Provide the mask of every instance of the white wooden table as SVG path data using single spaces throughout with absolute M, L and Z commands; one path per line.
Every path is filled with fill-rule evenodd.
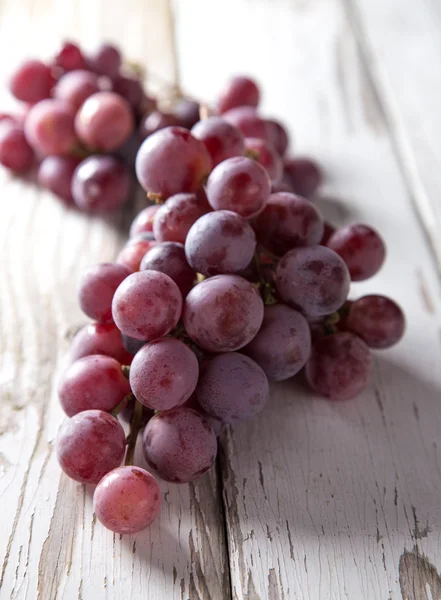
M 441 225 L 441 4 L 435 0 L 191 0 L 177 2 L 175 29 L 179 62 L 176 69 L 167 3 L 160 0 L 19 0 L 0 0 L 0 67 L 2 77 L 25 55 L 50 56 L 60 39 L 70 36 L 91 47 L 104 38 L 118 40 L 129 57 L 148 64 L 151 70 L 172 81 L 178 70 L 183 88 L 195 96 L 211 101 L 228 75 L 240 71 L 257 77 L 264 89 L 264 112 L 287 121 L 293 134 L 295 150 L 314 154 L 329 172 L 321 207 L 333 222 L 364 221 L 379 229 L 388 242 L 388 260 L 379 276 L 354 288 L 354 295 L 375 291 L 391 295 L 403 305 L 408 318 L 407 336 L 397 348 L 376 354 L 374 377 L 368 389 L 355 401 L 335 405 L 313 397 L 292 381 L 274 386 L 270 406 L 254 421 L 229 429 L 222 438 L 218 469 L 189 486 L 160 484 L 165 498 L 160 518 L 145 532 L 131 537 L 114 536 L 94 521 L 90 490 L 62 477 L 53 453 L 53 439 L 63 417 L 56 398 L 56 381 L 72 334 L 83 321 L 75 297 L 76 281 L 84 266 L 113 258 L 124 239 L 131 215 L 118 215 L 107 223 L 65 210 L 51 195 L 0 172 L 0 293 L 1 297 L 0 376 L 0 515 L 1 599 L 13 599 L 286 600 L 433 600 L 441 598 L 441 304 L 440 299 Z

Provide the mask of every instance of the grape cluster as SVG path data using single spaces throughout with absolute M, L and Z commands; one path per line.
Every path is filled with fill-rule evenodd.
M 73 340 L 70 364 L 59 386 L 60 403 L 69 418 L 58 434 L 57 453 L 62 469 L 76 481 L 97 484 L 93 502 L 98 519 L 111 530 L 120 534 L 137 532 L 153 521 L 160 508 L 160 489 L 153 475 L 132 463 L 137 436 L 142 430 L 142 449 L 149 467 L 167 482 L 191 482 L 210 469 L 217 455 L 217 437 L 224 426 L 256 416 L 269 401 L 269 381 L 283 381 L 303 372 L 312 390 L 332 400 L 350 400 L 367 386 L 372 366 L 371 348 L 388 348 L 401 339 L 405 325 L 403 312 L 393 300 L 376 294 L 348 301 L 351 281 L 362 281 L 378 272 L 385 258 L 385 246 L 378 232 L 361 223 L 337 229 L 325 222 L 312 199 L 322 179 L 321 169 L 307 157 L 286 158 L 288 135 L 281 123 L 263 118 L 257 110 L 261 91 L 250 78 L 235 77 L 228 84 L 218 100 L 215 115 L 199 122 L 188 105 L 182 109 L 187 127 L 176 124 L 176 118 L 156 110 L 143 123 L 145 138 L 136 157 L 136 174 L 148 197 L 157 203 L 146 206 L 132 222 L 129 241 L 115 261 L 88 268 L 79 283 L 79 301 L 83 312 L 95 322 L 84 327 Z M 117 128 L 105 131 L 93 94 L 77 111 L 75 130 L 85 140 L 106 150 Z M 87 190 L 87 174 L 97 157 L 88 157 L 79 168 L 73 189 Z M 108 77 L 115 75 L 106 53 L 95 58 Z M 130 420 L 130 433 L 127 439 L 117 416 Z M 110 103 L 109 91 L 102 101 Z

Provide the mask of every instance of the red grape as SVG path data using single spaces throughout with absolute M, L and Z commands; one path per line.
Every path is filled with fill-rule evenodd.
M 236 156 L 243 156 L 245 148 L 244 138 L 241 132 L 235 127 L 220 117 L 211 117 L 195 124 L 191 131 L 192 135 L 203 142 L 212 159 L 213 167 L 227 159 Z
M 283 181 L 272 181 L 271 184 L 271 194 L 277 193 L 280 192 L 284 192 L 293 193 L 293 189 L 292 188 L 287 182 L 282 180 Z
M 346 400 L 351 399 L 358 395 L 367 385 L 372 368 L 372 358 L 368 347 L 358 336 L 345 332 L 327 336 L 316 342 L 313 347 L 311 356 L 306 365 L 306 375 L 308 383 L 315 392 L 319 393 L 332 400 Z
M 144 92 L 143 87 L 139 79 L 122 75 L 113 81 L 113 91 L 120 95 L 127 101 L 134 111 L 138 110 L 142 103 L 144 98 Z
M 88 316 L 97 321 L 104 323 L 112 322 L 112 299 L 117 288 L 120 284 L 131 272 L 128 268 L 122 265 L 113 263 L 103 263 L 90 267 L 84 272 L 81 278 L 79 288 L 79 302 L 81 310 Z
M 129 173 L 125 165 L 113 156 L 97 155 L 92 155 L 81 162 L 75 171 L 72 180 L 72 195 L 77 206 L 83 210 L 90 212 L 101 212 L 113 210 L 121 206 L 128 198 L 131 182 Z
M 124 457 L 126 442 L 124 430 L 118 421 L 110 414 L 101 410 L 86 410 L 75 415 L 64 423 L 58 433 L 56 443 L 56 454 L 62 470 L 71 478 L 82 483 L 98 483 L 106 473 L 119 466 Z
M 176 125 L 173 115 L 161 112 L 160 110 L 155 110 L 146 116 L 141 122 L 139 130 L 139 134 L 142 140 L 146 138 L 150 135 L 160 130 L 170 126 Z
M 74 70 L 67 73 L 60 78 L 54 88 L 53 94 L 56 99 L 64 101 L 68 103 L 78 110 L 88 97 L 100 91 L 99 83 L 97 75 L 87 70 Z
M 171 410 L 158 413 L 147 423 L 143 436 L 143 447 L 145 456 L 149 465 L 158 472 L 159 476 L 164 480 L 179 483 L 185 483 L 196 479 L 206 472 L 213 465 L 217 451 L 217 441 L 214 432 L 203 416 L 191 409 L 184 407 L 178 407 Z
M 145 344 L 135 355 L 130 370 L 130 386 L 137 399 L 144 405 L 155 410 L 167 410 L 183 404 L 191 395 L 194 391 L 198 380 L 199 370 L 198 361 L 195 355 L 189 347 L 178 339 L 164 338 Z
M 246 150 L 251 151 L 257 155 L 255 160 L 265 168 L 269 176 L 272 181 L 277 181 L 282 178 L 283 168 L 283 163 L 281 158 L 275 149 L 271 142 L 257 138 L 245 138 L 245 144 Z
M 109 473 L 100 481 L 95 490 L 93 498 L 94 511 L 99 521 L 108 529 L 118 534 L 133 534 L 138 532 L 150 525 L 160 512 L 161 498 L 159 485 L 153 475 L 141 468 L 134 466 L 123 466 L 115 469 Z
M 75 120 L 75 128 L 78 136 L 83 143 L 94 150 L 109 151 L 115 150 L 124 143 L 134 130 L 134 120 L 131 108 L 127 101 L 115 92 L 96 92 L 88 97 L 78 111 Z
M 130 392 L 130 386 L 127 378 L 123 375 L 120 363 L 113 358 L 103 355 L 90 355 L 82 358 L 70 365 L 63 377 L 58 388 L 59 399 L 64 412 L 70 417 L 80 412 L 91 409 L 101 410 L 111 412 Z
M 121 59 L 121 55 L 118 49 L 115 46 L 105 43 L 100 45 L 98 49 L 89 57 L 89 67 L 97 73 L 108 76 L 112 79 L 118 75 L 122 60 Z
M 327 245 L 327 244 L 329 240 L 336 230 L 334 226 L 329 223 L 325 221 L 324 224 L 324 230 L 322 238 L 320 242 L 321 245 Z
M 130 237 L 133 237 L 141 233 L 146 232 L 153 232 L 153 221 L 156 213 L 160 207 L 160 205 L 150 205 L 141 210 L 132 222 L 130 230 Z
M 124 334 L 137 339 L 145 339 L 151 341 L 166 335 L 176 326 L 181 315 L 182 307 L 182 296 L 175 282 L 165 274 L 154 271 L 142 271 L 131 275 L 124 280 L 117 289 L 113 299 L 112 308 L 113 318 L 118 327 Z
M 256 107 L 259 103 L 260 97 L 260 91 L 256 83 L 250 78 L 242 76 L 234 76 L 227 83 L 220 95 L 217 106 L 219 113 L 224 113 L 229 110 L 237 107 L 246 106 Z
M 321 170 L 317 163 L 311 159 L 304 157 L 298 157 L 285 160 L 284 167 L 284 176 L 292 188 L 295 193 L 308 198 L 314 194 L 323 180 L 323 175 Z
M 78 46 L 71 42 L 64 42 L 61 48 L 56 55 L 54 61 L 55 66 L 59 67 L 65 71 L 73 71 L 79 69 L 86 69 L 87 65 L 86 60 Z
M 71 362 L 90 355 L 101 354 L 112 357 L 122 364 L 130 364 L 132 360 L 132 356 L 125 348 L 122 341 L 121 333 L 114 323 L 104 324 L 98 323 L 94 323 L 85 326 L 79 331 L 73 340 L 70 351 L 70 358 Z
M 191 129 L 199 120 L 199 116 L 200 104 L 190 99 L 183 98 L 179 100 L 174 104 L 172 113 L 174 118 L 177 125 L 183 127 L 187 129 Z
M 25 136 L 22 126 L 11 121 L 5 119 L 0 122 L 0 164 L 17 173 L 21 173 L 30 169 L 34 162 L 34 153 Z
M 255 286 L 240 276 L 234 275 L 218 275 L 205 280 L 194 287 L 186 297 L 183 317 L 185 329 L 192 340 L 196 342 L 201 348 L 211 352 L 222 352 L 238 350 L 248 344 L 256 335 L 262 323 L 264 308 L 262 300 Z
M 369 347 L 379 349 L 389 348 L 398 342 L 404 334 L 405 326 L 405 318 L 402 310 L 394 301 L 384 296 L 378 295 L 368 295 L 360 298 L 351 304 L 346 321 L 346 328 L 363 339 Z
M 282 304 L 277 304 L 270 306 L 266 306 L 262 325 L 257 335 L 242 351 L 258 363 L 270 380 L 279 381 L 285 380 L 297 374 L 304 365 L 309 357 L 311 349 L 311 337 L 308 322 L 300 313 Z
M 282 300 L 295 308 L 299 308 L 305 314 L 314 317 L 331 314 L 340 308 L 347 299 L 350 285 L 350 278 L 348 270 L 340 256 L 328 248 L 321 246 L 313 246 L 311 247 L 300 247 L 289 251 L 279 262 L 276 274 L 276 284 L 277 290 Z
M 269 127 L 269 138 L 279 155 L 282 156 L 284 155 L 288 147 L 289 143 L 289 137 L 285 127 L 281 125 L 282 124 L 275 120 L 266 120 L 267 124 Z
M 267 377 L 259 365 L 249 357 L 236 352 L 229 352 L 215 356 L 204 363 L 196 390 L 196 397 L 203 410 L 208 414 L 226 423 L 232 423 L 238 420 L 246 420 L 253 417 L 261 411 L 267 403 L 269 395 L 269 386 Z
M 148 192 L 159 194 L 165 199 L 175 194 L 183 192 L 196 192 L 210 172 L 212 167 L 211 158 L 203 143 L 192 136 L 188 130 L 181 127 L 174 126 L 164 128 L 149 136 L 141 145 L 136 162 L 136 170 L 138 179 L 142 187 Z
M 319 243 L 323 235 L 324 225 L 322 216 L 318 209 L 309 201 L 299 196 L 284 191 L 271 195 L 265 208 L 256 218 L 253 222 L 253 227 L 256 232 L 257 238 L 268 250 L 280 256 L 296 246 L 311 246 Z
M 272 129 L 266 120 L 259 116 L 255 108 L 247 106 L 242 106 L 231 110 L 222 115 L 222 117 L 241 131 L 245 137 L 264 139 L 271 141 L 272 137 Z
M 61 199 L 67 204 L 73 204 L 73 199 L 71 189 L 73 175 L 81 160 L 71 156 L 47 156 L 40 164 L 38 172 L 38 182 L 40 186 L 50 191 Z
M 32 104 L 44 99 L 49 98 L 54 81 L 50 67 L 39 60 L 25 60 L 14 72 L 9 83 L 9 87 L 12 94 L 19 100 Z
M 365 225 L 359 224 L 353 224 L 339 229 L 334 233 L 328 241 L 327 246 L 339 254 L 345 262 L 349 270 L 352 281 L 361 281 L 369 278 L 376 274 L 382 266 L 385 259 L 386 249 L 383 241 L 379 234 L 373 229 Z
M 164 242 L 156 245 L 147 252 L 141 262 L 140 270 L 152 270 L 161 272 L 166 274 L 176 283 L 180 290 L 184 298 L 193 286 L 196 279 L 196 273 L 190 266 L 187 261 L 183 244 L 176 242 Z
M 153 223 L 153 230 L 155 238 L 158 242 L 171 241 L 185 243 L 186 237 L 192 225 L 202 216 L 212 210 L 203 194 L 177 194 L 168 199 L 166 203 L 162 205 L 155 215 Z
M 234 212 L 223 210 L 219 210 L 207 214 L 199 218 L 189 230 L 185 244 L 185 252 L 188 262 L 193 269 L 201 274 L 209 276 L 213 275 L 235 273 L 247 267 L 253 258 L 256 242 L 254 231 L 247 221 Z
M 224 209 L 236 212 L 245 218 L 253 217 L 263 210 L 269 198 L 271 183 L 266 171 L 261 165 L 246 157 L 235 157 L 226 160 L 219 164 L 212 172 L 207 183 L 207 195 L 209 203 L 215 210 Z
M 140 270 L 141 261 L 148 251 L 157 244 L 154 240 L 136 237 L 130 239 L 118 255 L 116 261 L 117 263 L 125 266 L 134 272 Z
M 30 110 L 25 121 L 25 133 L 29 142 L 36 152 L 44 155 L 57 154 L 68 154 L 75 148 L 77 141 L 74 129 L 74 110 L 68 103 L 55 99 L 46 99 L 34 105 Z

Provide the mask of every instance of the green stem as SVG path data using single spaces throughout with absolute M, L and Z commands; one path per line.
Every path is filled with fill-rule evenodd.
M 127 449 L 125 461 L 125 465 L 128 466 L 133 465 L 134 454 L 139 431 L 140 431 L 143 412 L 143 405 L 135 399 L 135 402 L 132 417 L 130 424 L 130 433 L 127 439 Z
M 126 365 L 121 365 L 122 372 L 126 379 L 129 379 L 130 370 L 130 366 Z
M 134 395 L 130 392 L 129 394 L 125 396 L 123 400 L 111 411 L 111 414 L 116 418 L 121 411 L 126 407 L 128 403 L 134 399 L 135 399 Z

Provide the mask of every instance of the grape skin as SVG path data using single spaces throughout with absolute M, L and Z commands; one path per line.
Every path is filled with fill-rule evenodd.
M 138 351 L 133 360 L 130 370 L 130 385 L 135 396 L 143 405 L 155 410 L 168 410 L 185 403 L 194 391 L 198 380 L 199 370 L 197 358 L 190 348 L 178 339 L 164 338 L 146 344 Z
M 360 224 L 353 224 L 339 229 L 332 235 L 328 241 L 327 246 L 339 254 L 345 262 L 349 270 L 352 281 L 360 281 L 368 279 L 377 273 L 385 261 L 386 249 L 383 241 L 379 235 L 373 228 Z
M 25 136 L 22 126 L 10 120 L 5 119 L 0 122 L 0 164 L 17 173 L 22 173 L 29 170 L 32 166 L 35 158 L 34 153 Z
M 147 343 L 146 340 L 140 340 L 121 334 L 123 344 L 125 349 L 133 356 Z
M 146 116 L 141 122 L 139 129 L 139 134 L 142 140 L 146 139 L 150 135 L 160 130 L 171 126 L 176 125 L 173 115 L 168 114 L 163 112 L 159 110 L 155 110 Z
M 269 379 L 275 381 L 283 381 L 297 374 L 305 364 L 311 353 L 311 337 L 309 325 L 305 318 L 297 311 L 282 304 L 277 304 L 272 306 L 266 306 L 262 325 L 256 337 L 242 350 L 244 354 L 251 357 L 263 370 Z
M 91 355 L 101 354 L 115 358 L 120 364 L 130 364 L 132 360 L 131 354 L 125 349 L 120 332 L 114 323 L 103 324 L 99 323 L 94 323 L 85 326 L 77 333 L 72 342 L 70 350 L 70 362 L 76 361 L 80 358 Z
M 92 319 L 104 323 L 112 322 L 112 299 L 117 288 L 120 284 L 132 272 L 127 267 L 113 263 L 102 263 L 88 268 L 83 274 L 80 281 L 78 294 L 80 307 L 83 312 Z
M 54 88 L 53 94 L 56 99 L 66 102 L 73 106 L 77 111 L 87 98 L 100 91 L 99 82 L 97 75 L 87 70 L 74 70 L 67 73 L 60 78 Z
M 266 121 L 270 131 L 269 139 L 274 146 L 278 154 L 282 156 L 286 153 L 289 143 L 289 137 L 286 129 L 280 122 L 276 120 L 271 119 Z M 282 165 L 282 171 L 283 169 L 283 163 Z
M 314 344 L 310 358 L 306 365 L 306 377 L 309 384 L 314 391 L 332 400 L 348 400 L 354 398 L 367 386 L 372 368 L 372 358 L 368 346 L 358 337 L 351 333 L 343 332 L 327 336 L 321 339 Z
M 78 482 L 91 484 L 99 482 L 105 474 L 120 465 L 124 457 L 126 442 L 124 430 L 118 421 L 110 414 L 101 410 L 89 410 L 78 413 L 64 422 L 58 433 L 56 443 L 56 454 L 62 470 L 71 478 Z
M 54 64 L 65 71 L 71 71 L 86 68 L 87 64 L 86 60 L 79 47 L 75 44 L 71 42 L 65 42 L 54 58 Z
M 213 168 L 226 159 L 236 156 L 243 156 L 245 149 L 245 142 L 242 133 L 235 127 L 223 119 L 218 117 L 211 117 L 199 122 L 192 128 L 191 132 L 193 136 L 203 142 L 212 159 Z
M 273 130 L 266 120 L 259 116 L 255 108 L 247 106 L 241 106 L 228 111 L 222 115 L 222 117 L 242 132 L 243 135 L 247 138 L 257 138 L 271 141 L 273 134 Z
M 37 153 L 44 155 L 49 155 L 68 154 L 75 148 L 77 141 L 74 129 L 74 110 L 68 103 L 54 99 L 46 99 L 34 105 L 30 110 L 25 121 L 25 134 L 28 141 Z
M 322 238 L 324 229 L 323 217 L 318 209 L 309 201 L 299 196 L 286 192 L 280 192 L 271 195 L 265 208 L 253 221 L 253 227 L 256 232 L 257 238 L 267 249 L 279 256 L 283 255 L 291 249 L 300 246 L 310 246 L 318 244 Z
M 255 416 L 263 409 L 269 399 L 269 386 L 267 377 L 259 365 L 249 357 L 236 352 L 230 352 L 215 356 L 204 363 L 196 390 L 196 397 L 203 410 L 224 423 L 246 420 Z
M 381 349 L 388 348 L 394 345 L 401 339 L 404 334 L 405 328 L 405 317 L 403 312 L 399 306 L 392 300 L 384 296 L 378 295 L 368 295 L 360 298 L 351 304 L 346 321 L 346 328 L 363 339 L 370 348 Z
M 136 172 L 139 183 L 147 192 L 159 194 L 165 199 L 182 192 L 196 192 L 210 172 L 212 167 L 211 158 L 203 143 L 192 136 L 188 130 L 181 127 L 173 126 L 164 128 L 149 136 L 140 147 L 136 161 Z
M 93 498 L 94 511 L 99 521 L 108 529 L 118 534 L 134 534 L 144 529 L 151 524 L 160 512 L 161 502 L 160 489 L 155 477 L 143 469 L 135 466 L 124 466 L 116 469 L 107 474 L 96 487 Z
M 168 199 L 166 203 L 161 206 L 155 215 L 153 223 L 153 231 L 155 238 L 158 242 L 172 241 L 179 242 L 184 244 L 189 230 L 194 223 L 203 215 L 209 212 L 211 209 L 204 195 L 200 194 L 178 194 Z
M 208 201 L 214 210 L 230 210 L 239 214 L 245 218 L 251 218 L 261 212 L 267 204 L 270 192 L 271 182 L 266 170 L 258 163 L 246 157 L 235 157 L 226 160 L 219 164 L 211 173 L 206 188 Z
M 255 235 L 251 226 L 235 212 L 220 210 L 205 215 L 198 219 L 191 228 L 188 233 L 185 244 L 185 253 L 189 264 L 196 271 L 206 276 L 234 273 L 246 268 L 252 259 L 256 245 Z
M 153 232 L 153 223 L 156 212 L 160 209 L 160 205 L 150 205 L 141 210 L 135 218 L 132 223 L 130 229 L 129 237 L 132 238 L 141 233 L 146 232 Z
M 49 98 L 54 81 L 50 67 L 39 60 L 26 60 L 15 69 L 9 82 L 9 88 L 11 92 L 17 99 L 30 104 L 36 103 L 44 99 Z
M 184 246 L 177 242 L 165 242 L 157 244 L 147 252 L 141 262 L 140 270 L 155 270 L 166 274 L 176 283 L 180 290 L 184 298 L 193 286 L 196 279 L 196 273 L 189 265 L 186 258 Z
M 234 76 L 226 84 L 223 89 L 218 100 L 217 107 L 219 113 L 224 113 L 229 110 L 237 107 L 246 106 L 256 107 L 259 103 L 260 97 L 260 91 L 256 83 L 250 78 L 243 76 Z
M 78 136 L 85 145 L 95 151 L 114 151 L 125 142 L 134 130 L 134 120 L 131 108 L 127 101 L 116 93 L 100 91 L 89 96 L 77 112 L 75 120 L 75 129 Z
M 174 118 L 177 125 L 185 128 L 191 130 L 194 125 L 199 121 L 199 117 L 200 105 L 196 102 L 187 98 L 181 98 L 174 104 L 172 113 Z
M 283 171 L 283 163 L 281 158 L 275 149 L 271 142 L 257 138 L 245 138 L 245 144 L 246 150 L 256 154 L 256 158 L 252 157 L 267 170 L 268 175 L 272 181 L 277 181 L 281 179 Z
M 194 410 L 184 407 L 179 407 L 171 410 L 158 413 L 147 423 L 143 436 L 143 450 L 148 463 L 159 475 L 164 480 L 177 483 L 184 483 L 195 480 L 207 471 L 213 465 L 217 451 L 217 440 L 212 428 L 202 416 Z
M 140 270 L 140 266 L 143 258 L 149 250 L 155 246 L 156 242 L 153 240 L 136 237 L 129 240 L 122 250 L 119 253 L 116 260 L 117 263 L 125 266 L 134 272 Z M 147 234 L 150 232 L 144 232 Z
M 40 164 L 38 172 L 38 182 L 41 187 L 50 191 L 68 205 L 74 204 L 71 190 L 71 184 L 74 172 L 81 161 L 77 158 L 69 156 L 47 156 Z
M 224 423 L 218 419 L 209 415 L 203 410 L 196 397 L 194 392 L 191 397 L 187 400 L 184 406 L 192 409 L 198 413 L 202 415 L 207 422 L 212 428 L 216 436 L 219 437 L 224 427 Z
M 113 358 L 103 355 L 90 355 L 82 358 L 70 365 L 63 377 L 58 388 L 59 400 L 64 411 L 69 417 L 86 410 L 95 409 L 110 412 L 130 393 L 130 384 L 122 372 L 120 363 Z
M 89 68 L 97 73 L 108 76 L 112 79 L 118 76 L 122 61 L 121 53 L 116 47 L 107 43 L 105 43 L 100 45 L 97 49 L 89 58 Z
M 345 264 L 338 254 L 323 246 L 313 246 L 311 247 L 300 247 L 289 251 L 279 262 L 276 272 L 276 288 L 282 300 L 294 308 L 300 309 L 304 314 L 315 317 L 331 314 L 340 308 L 344 303 L 348 296 L 350 284 L 350 278 L 348 270 Z
M 113 91 L 124 98 L 127 101 L 134 111 L 138 110 L 143 102 L 144 96 L 143 86 L 137 78 L 120 75 L 113 82 Z
M 201 282 L 192 289 L 185 300 L 183 319 L 185 328 L 190 338 L 202 348 L 210 352 L 222 352 L 238 350 L 249 343 L 257 333 L 262 323 L 264 308 L 262 300 L 254 285 L 237 275 L 218 275 Z
M 297 157 L 295 158 L 285 160 L 284 167 L 284 176 L 291 186 L 295 193 L 308 198 L 314 195 L 324 178 L 321 170 L 318 164 L 310 158 L 304 157 Z
M 175 282 L 165 274 L 154 271 L 143 271 L 132 274 L 123 281 L 115 292 L 112 304 L 112 312 L 114 321 L 122 333 L 136 339 L 147 340 L 151 341 L 165 336 L 176 326 L 181 315 L 182 307 L 182 296 Z

